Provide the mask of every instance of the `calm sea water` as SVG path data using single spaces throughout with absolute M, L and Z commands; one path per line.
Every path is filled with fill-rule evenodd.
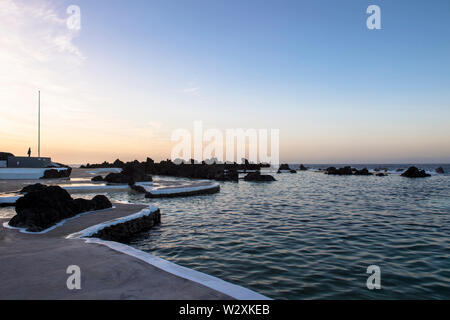
M 161 208 L 163 224 L 134 239 L 132 246 L 176 263 L 246 287 L 275 299 L 450 299 L 450 175 L 437 175 L 424 179 L 410 179 L 394 174 L 387 177 L 345 176 L 328 176 L 322 173 L 308 171 L 295 174 L 273 174 L 278 181 L 271 183 L 222 183 L 219 194 L 183 198 L 151 200 Z M 381 290 L 368 290 L 366 268 L 374 264 L 381 268 Z M 148 202 L 140 196 L 129 193 L 110 193 L 109 198 L 134 202 Z M 367 168 L 386 167 L 391 171 L 408 165 L 372 165 Z M 420 166 L 432 172 L 438 165 Z M 450 165 L 443 168 L 450 173 Z M 311 165 L 316 168 L 326 166 Z

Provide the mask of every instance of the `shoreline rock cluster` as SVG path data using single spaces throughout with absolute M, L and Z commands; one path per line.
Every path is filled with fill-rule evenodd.
M 341 168 L 331 167 L 327 168 L 324 173 L 330 175 L 352 175 L 369 176 L 374 174 L 370 172 L 369 172 L 367 168 L 364 168 L 360 170 L 353 168 L 349 166 L 348 166 Z
M 132 239 L 136 237 L 140 233 L 145 232 L 149 230 L 156 225 L 160 224 L 161 220 L 161 214 L 159 209 L 147 215 L 140 218 L 128 221 L 118 224 L 110 226 L 100 230 L 96 233 L 91 236 L 91 238 L 99 238 L 103 240 L 110 241 L 114 241 L 124 243 L 128 243 Z
M 117 159 L 112 163 L 105 162 L 101 164 L 89 164 L 79 168 L 121 168 L 123 172 L 117 173 L 110 173 L 104 178 L 100 176 L 93 177 L 92 181 L 105 181 L 111 183 L 125 183 L 132 185 L 136 182 L 152 181 L 151 178 L 152 175 L 160 175 L 199 179 L 205 179 L 219 181 L 226 181 L 239 182 L 239 175 L 238 171 L 258 171 L 263 167 L 268 167 L 264 164 L 252 164 L 247 161 L 242 164 L 233 163 L 219 164 L 197 163 L 193 160 L 189 163 L 184 163 L 176 164 L 170 160 L 162 161 L 156 164 L 152 159 L 148 158 L 143 162 L 136 161 L 125 163 Z
M 255 172 L 252 172 L 247 174 L 244 178 L 245 181 L 256 182 L 267 182 L 276 181 L 276 180 L 273 176 L 269 175 L 262 175 L 259 170 Z
M 409 168 L 405 171 L 405 172 L 401 174 L 401 176 L 411 178 L 417 178 L 430 177 L 431 175 L 426 173 L 425 170 L 420 170 L 417 168 L 413 166 Z
M 53 179 L 66 178 L 70 177 L 72 170 L 73 169 L 69 167 L 65 167 L 65 170 L 63 170 L 49 169 L 44 171 L 44 175 L 39 179 Z
M 92 200 L 82 199 L 73 199 L 67 191 L 58 186 L 48 186 L 40 184 L 35 184 L 24 188 L 21 192 L 26 193 L 23 197 L 19 198 L 16 202 L 15 207 L 17 214 L 10 220 L 9 224 L 14 227 L 24 228 L 30 232 L 38 232 L 46 229 L 65 219 L 69 218 L 84 212 L 111 208 L 112 204 L 106 196 L 102 195 L 96 195 Z
M 282 171 L 288 171 L 290 173 L 297 173 L 297 171 L 293 169 L 290 168 L 288 164 L 281 164 L 279 167 L 278 171 L 276 172 L 279 174 L 284 172 Z

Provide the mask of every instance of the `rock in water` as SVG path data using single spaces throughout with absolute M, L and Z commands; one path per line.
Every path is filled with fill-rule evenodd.
M 359 175 L 368 176 L 373 175 L 373 174 L 369 172 L 367 168 L 364 168 L 360 170 L 355 169 L 354 172 L 355 175 Z
M 90 180 L 93 182 L 99 182 L 104 181 L 103 177 L 100 175 L 94 177 Z
M 146 169 L 145 165 L 136 161 L 132 163 L 128 163 L 124 165 L 121 173 L 132 178 L 135 182 L 145 182 L 152 181 L 152 176 L 146 173 Z
M 445 172 L 443 168 L 441 167 L 439 167 L 435 169 L 435 172 L 439 174 L 444 174 Z
M 288 164 L 281 164 L 277 173 L 282 173 L 284 171 L 289 171 L 291 173 L 297 173 L 297 171 L 290 168 Z
M 103 180 L 109 183 L 113 183 L 126 184 L 132 185 L 136 182 L 135 181 L 132 177 L 125 175 L 122 173 L 109 173 Z
M 406 177 L 413 178 L 417 178 L 430 177 L 430 174 L 427 174 L 424 170 L 420 170 L 417 168 L 413 166 L 409 168 L 405 171 L 405 172 L 401 174 L 401 176 Z
M 27 193 L 32 192 L 41 191 L 47 188 L 47 186 L 39 183 L 35 183 L 37 184 L 29 185 L 23 188 L 20 192 L 21 193 Z
M 304 171 L 308 170 L 307 166 L 306 168 L 302 163 L 299 168 L 300 171 Z
M 214 180 L 219 181 L 229 181 L 238 182 L 239 180 L 239 175 L 237 170 L 229 170 L 227 171 L 223 170 L 218 172 L 214 174 Z
M 325 174 L 334 175 L 352 175 L 353 173 L 353 171 L 351 167 L 349 166 L 346 167 L 337 169 L 334 167 L 330 167 L 326 169 Z
M 52 179 L 65 178 L 70 177 L 72 169 L 73 168 L 67 168 L 64 170 L 59 170 L 53 169 L 45 170 L 44 173 L 43 177 L 39 178 L 42 179 Z
M 261 175 L 260 171 L 256 172 L 248 173 L 244 178 L 245 181 L 261 182 L 265 182 L 276 181 L 276 180 L 273 176 L 269 175 Z
M 38 232 L 48 228 L 60 221 L 71 217 L 82 212 L 103 209 L 112 207 L 110 201 L 105 196 L 96 196 L 93 200 L 77 199 L 73 200 L 69 193 L 65 190 L 58 186 L 44 186 L 41 190 L 29 192 L 16 201 L 16 210 L 17 214 L 10 220 L 9 225 L 16 227 L 25 228 L 31 232 Z
M 110 201 L 106 196 L 102 195 L 97 195 L 90 201 L 94 202 L 95 206 L 95 210 L 100 210 L 113 207 Z

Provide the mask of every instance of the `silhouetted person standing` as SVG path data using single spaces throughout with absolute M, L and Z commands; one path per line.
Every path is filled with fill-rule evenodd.
M 31 148 L 29 148 L 27 153 L 29 158 L 31 155 Z

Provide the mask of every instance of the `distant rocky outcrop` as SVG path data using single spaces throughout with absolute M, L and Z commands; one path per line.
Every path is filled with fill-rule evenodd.
M 44 171 L 44 175 L 39 179 L 53 179 L 66 178 L 70 177 L 72 170 L 72 168 L 68 167 L 64 170 L 49 169 Z
M 111 173 L 104 178 L 104 181 L 112 183 L 127 183 L 131 185 L 135 182 L 140 181 L 151 181 L 151 175 L 175 176 L 178 177 L 198 179 L 206 179 L 220 181 L 228 181 L 239 182 L 238 171 L 248 171 L 259 170 L 264 167 L 271 167 L 267 164 L 254 164 L 245 159 L 242 164 L 232 163 L 217 163 L 207 164 L 204 160 L 200 163 L 192 159 L 186 163 L 181 161 L 176 163 L 170 160 L 162 161 L 158 163 L 154 162 L 151 158 L 147 158 L 144 162 L 135 161 L 125 163 L 119 160 L 112 163 L 105 162 L 101 164 L 88 164 L 80 167 L 83 168 L 122 168 L 122 173 Z
M 127 163 L 123 167 L 121 173 L 110 173 L 104 178 L 97 176 L 92 179 L 92 181 L 105 181 L 109 183 L 114 183 L 134 185 L 137 182 L 147 182 L 153 180 L 151 175 L 147 173 L 145 165 L 136 161 L 136 162 Z
M 291 173 L 297 173 L 297 171 L 290 168 L 288 164 L 281 164 L 279 168 L 277 173 L 282 173 L 284 171 L 289 171 Z
M 67 191 L 58 186 L 45 186 L 38 184 L 37 185 L 29 186 L 23 189 L 27 193 L 16 201 L 16 210 L 17 214 L 10 220 L 9 224 L 15 227 L 26 228 L 27 231 L 34 232 L 39 232 L 52 226 L 60 221 L 74 216 L 83 212 L 111 208 L 112 205 L 108 198 L 102 195 L 95 196 L 92 200 L 80 199 L 73 199 Z
M 401 174 L 401 176 L 411 178 L 417 178 L 430 177 L 430 174 L 428 174 L 424 171 L 426 170 L 419 170 L 417 167 L 413 166 L 409 168 L 405 171 L 405 172 Z
M 354 175 L 360 175 L 367 176 L 374 175 L 370 172 L 369 172 L 367 168 L 364 168 L 360 170 L 354 169 L 352 169 Z
M 265 182 L 276 181 L 276 180 L 273 176 L 269 175 L 263 175 L 258 171 L 256 172 L 252 172 L 247 174 L 244 178 L 245 181 L 260 182 Z
M 348 166 L 341 168 L 337 169 L 336 167 L 330 167 L 325 170 L 325 174 L 332 175 L 352 175 L 353 173 L 352 168 L 349 166 Z
M 214 176 L 214 180 L 219 181 L 225 181 L 238 182 L 239 178 L 239 175 L 237 170 L 236 170 L 230 169 L 232 170 L 222 171 L 218 171 Z
M 309 169 L 302 164 L 299 166 L 299 170 L 302 171 L 306 171 Z
M 99 238 L 108 241 L 115 241 L 124 243 L 128 243 L 132 239 L 134 238 L 140 233 L 147 231 L 153 227 L 161 222 L 161 216 L 159 209 L 149 214 L 136 219 L 109 226 L 105 228 L 100 230 L 96 233 L 90 237 Z
M 103 179 L 104 181 L 109 183 L 126 184 L 132 185 L 136 182 L 133 178 L 122 173 L 110 173 L 104 178 Z
M 445 174 L 445 172 L 443 168 L 441 167 L 439 167 L 435 169 L 435 172 L 439 174 Z
M 144 163 L 141 163 L 137 161 L 134 162 L 125 164 L 122 169 L 122 174 L 131 178 L 133 181 L 138 182 L 146 182 L 153 181 L 151 175 L 146 172 L 146 167 Z
M 332 175 L 352 175 L 367 176 L 374 175 L 370 172 L 369 172 L 367 168 L 364 168 L 360 170 L 347 166 L 342 168 L 330 167 L 325 170 L 325 174 Z

